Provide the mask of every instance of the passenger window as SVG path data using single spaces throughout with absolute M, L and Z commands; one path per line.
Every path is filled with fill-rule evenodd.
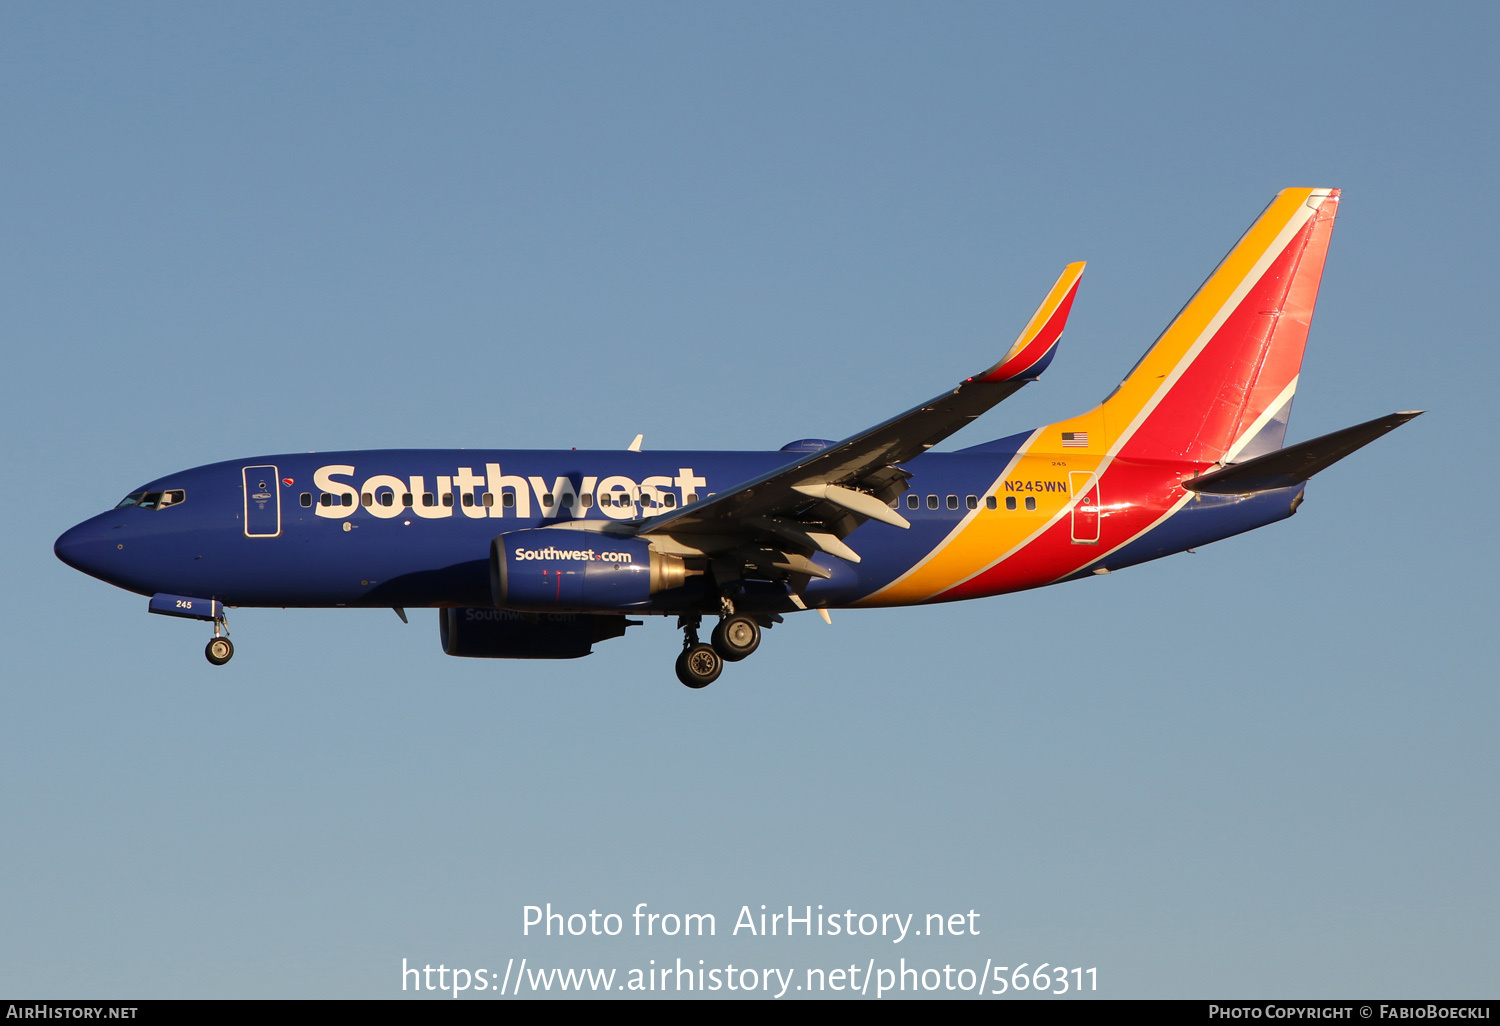
M 342 506 L 349 507 L 354 504 L 354 497 L 353 493 L 344 493 L 342 496 Z
M 1017 501 L 1015 496 L 1007 496 L 1005 501 L 1006 509 L 1009 511 L 1013 511 L 1017 509 Z
M 453 496 L 451 492 L 442 494 L 442 506 L 451 508 L 454 504 Z
M 908 495 L 906 498 L 906 504 L 908 509 L 914 510 L 919 508 L 920 504 L 920 498 L 916 495 Z
M 378 499 L 380 505 L 388 507 L 393 505 L 394 495 L 392 492 L 387 491 L 379 494 Z
M 437 503 L 436 496 L 432 493 L 424 493 L 422 495 L 422 505 L 425 507 L 434 507 Z
M 402 495 L 402 505 L 405 507 L 411 507 L 414 503 L 414 496 L 410 493 L 406 493 Z
M 987 510 L 995 510 L 997 507 L 997 500 L 995 496 L 991 495 L 986 497 L 985 501 Z
M 373 504 L 373 496 L 369 493 L 362 493 L 361 498 L 361 502 L 363 506 L 368 507 Z
M 664 496 L 665 505 L 669 508 L 675 507 L 676 501 L 676 495 L 669 493 Z
M 320 504 L 324 507 L 330 507 L 333 503 L 333 497 L 331 493 L 322 493 L 319 500 Z
M 542 505 L 545 507 L 552 507 L 555 503 L 555 496 L 551 493 L 545 493 L 542 497 Z
M 687 495 L 685 500 L 686 504 L 690 504 L 694 503 L 698 501 L 698 497 L 695 493 L 691 493 Z
M 515 506 L 516 500 L 514 493 L 502 493 L 502 506 L 505 508 L 511 508 Z
M 494 495 L 490 492 L 484 492 L 482 498 L 483 506 L 488 508 L 494 506 Z
M 313 498 L 311 493 L 303 492 L 300 497 L 300 505 L 303 507 L 311 507 L 313 504 Z
M 946 497 L 947 501 L 947 509 L 954 510 L 958 509 L 959 505 L 958 496 L 950 494 Z
M 473 493 L 469 492 L 462 493 L 462 503 L 464 507 L 472 508 L 474 504 L 474 498 Z
M 1037 507 L 1035 498 L 1028 496 L 1025 500 L 1025 506 L 1028 511 L 1035 511 Z
M 581 498 L 582 507 L 586 509 L 591 508 L 593 504 L 593 495 L 586 493 Z
M 972 495 L 967 495 L 965 501 L 966 505 L 968 509 L 973 510 L 978 508 L 978 500 L 976 496 Z
M 939 508 L 939 499 L 937 495 L 927 495 L 927 509 L 935 510 Z

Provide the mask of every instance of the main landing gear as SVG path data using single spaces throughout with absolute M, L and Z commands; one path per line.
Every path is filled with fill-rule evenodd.
M 725 661 L 737 662 L 751 655 L 757 648 L 760 642 L 760 628 L 757 622 L 750 617 L 740 614 L 723 617 L 711 634 L 712 646 Z
M 739 662 L 757 650 L 761 637 L 761 622 L 755 617 L 736 613 L 726 599 L 724 614 L 711 633 L 711 644 L 700 643 L 698 633 L 702 618 L 696 614 L 679 616 L 678 625 L 684 632 L 684 644 L 675 666 L 678 679 L 689 688 L 699 689 L 713 683 L 721 674 L 725 662 Z M 764 622 L 768 626 L 781 618 L 771 617 Z
M 226 619 L 221 615 L 213 620 L 214 628 L 214 636 L 205 647 L 205 656 L 210 663 L 216 666 L 221 666 L 229 662 L 234 653 L 234 647 L 228 636 L 227 623 Z
M 689 688 L 700 689 L 714 682 L 722 672 L 724 660 L 711 644 L 700 643 L 698 636 L 698 629 L 702 619 L 696 615 L 679 617 L 679 627 L 684 630 L 684 641 L 683 650 L 676 660 L 675 669 L 679 680 Z

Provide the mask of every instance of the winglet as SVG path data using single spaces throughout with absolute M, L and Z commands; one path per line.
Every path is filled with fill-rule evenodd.
M 1003 360 L 975 379 L 986 382 L 1035 379 L 1049 364 L 1070 312 L 1085 263 L 1077 261 L 1067 266 Z

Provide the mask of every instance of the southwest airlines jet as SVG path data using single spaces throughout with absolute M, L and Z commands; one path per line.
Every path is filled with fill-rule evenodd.
M 225 619 L 226 607 L 373 607 L 437 609 L 442 647 L 450 656 L 571 659 L 639 624 L 632 615 L 674 616 L 685 637 L 675 670 L 685 685 L 702 688 L 759 646 L 761 632 L 796 611 L 934 603 L 991 596 L 1104 574 L 1284 520 L 1298 510 L 1308 478 L 1421 412 L 1400 412 L 1288 447 L 1284 436 L 1339 200 L 1339 190 L 1294 188 L 1279 194 L 1114 391 L 1095 408 L 1072 418 L 953 452 L 927 451 L 1039 376 L 1053 359 L 1084 265 L 1070 264 L 1000 362 L 919 406 L 841 441 L 802 439 L 774 452 L 640 451 L 639 440 L 622 451 L 381 450 L 265 456 L 213 464 L 158 478 L 58 538 L 54 552 L 71 567 L 150 598 L 149 611 L 212 622 L 206 658 L 218 666 L 233 656 Z M 698 635 L 705 616 L 718 620 L 707 643 Z

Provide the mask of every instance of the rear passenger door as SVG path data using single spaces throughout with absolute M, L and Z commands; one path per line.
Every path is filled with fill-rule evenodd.
M 1069 472 L 1069 488 L 1075 498 L 1071 514 L 1072 542 L 1076 544 L 1097 544 L 1100 537 L 1100 512 L 1098 484 L 1091 472 Z M 1079 488 L 1087 488 L 1081 494 Z

